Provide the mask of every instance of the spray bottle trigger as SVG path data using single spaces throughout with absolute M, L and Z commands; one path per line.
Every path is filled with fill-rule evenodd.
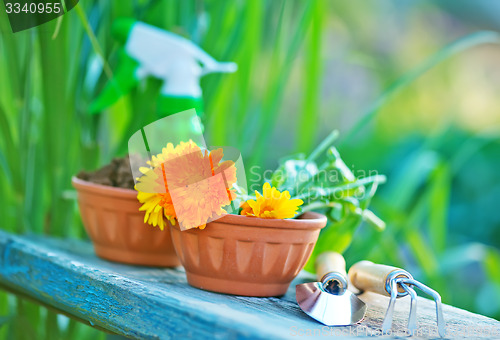
M 97 114 L 108 108 L 118 101 L 122 97 L 132 90 L 138 83 L 139 81 L 136 74 L 140 64 L 131 58 L 122 50 L 120 53 L 118 65 L 112 79 L 108 81 L 103 90 L 95 100 L 90 104 L 89 111 L 90 114 Z

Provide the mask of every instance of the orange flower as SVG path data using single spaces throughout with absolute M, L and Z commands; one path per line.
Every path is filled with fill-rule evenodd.
M 246 201 L 242 203 L 241 206 L 242 209 L 240 215 L 249 216 L 253 216 L 253 211 L 251 207 L 250 206 L 247 201 Z
M 189 229 L 197 227 L 203 229 L 207 222 L 217 218 L 226 213 L 223 208 L 236 198 L 235 193 L 231 188 L 236 181 L 236 169 L 232 161 L 221 162 L 223 155 L 223 149 L 218 149 L 211 152 L 202 151 L 193 141 L 186 143 L 181 143 L 175 147 L 170 143 L 163 149 L 161 154 L 153 157 L 149 164 L 153 169 L 145 168 L 140 169 L 144 174 L 136 185 L 139 201 L 144 205 L 139 209 L 146 212 L 144 221 L 154 226 L 158 225 L 163 231 L 164 225 L 163 217 L 167 218 L 171 223 L 175 224 L 175 219 L 179 222 L 181 229 Z

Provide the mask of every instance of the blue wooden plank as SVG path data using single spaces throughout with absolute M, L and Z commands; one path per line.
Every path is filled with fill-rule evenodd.
M 380 327 L 387 301 L 384 297 L 365 294 L 361 296 L 369 305 L 367 316 L 360 326 L 348 328 L 328 328 L 310 319 L 298 308 L 294 298 L 294 287 L 296 283 L 314 279 L 310 277 L 301 277 L 292 284 L 288 293 L 283 298 L 253 298 L 223 295 L 199 290 L 188 286 L 182 269 L 161 269 L 122 265 L 101 260 L 94 255 L 91 245 L 82 241 L 56 239 L 38 236 L 16 236 L 0 231 L 0 284 L 22 293 L 40 302 L 58 309 L 88 323 L 128 337 L 145 339 L 193 338 L 197 337 L 223 339 L 229 338 L 268 339 L 294 338 L 298 335 L 311 335 L 318 338 L 325 335 L 341 335 L 346 338 L 374 334 Z M 444 309 L 448 325 L 464 328 L 471 325 L 493 327 L 500 333 L 500 322 L 451 307 L 446 305 Z M 434 314 L 432 302 L 419 298 L 419 321 L 421 325 L 434 325 Z M 396 306 L 395 326 L 405 327 L 407 314 L 407 302 L 404 297 Z
M 301 311 L 289 301 L 283 301 L 283 311 L 293 312 L 285 315 L 277 315 L 261 309 L 259 303 L 262 299 L 248 299 L 203 291 L 189 287 L 181 270 L 145 268 L 116 264 L 98 259 L 93 253 L 90 245 L 82 242 L 57 240 L 53 239 L 19 237 L 0 232 L 0 282 L 37 300 L 88 321 L 90 325 L 97 325 L 116 333 L 136 338 L 205 337 L 225 338 L 229 337 L 254 338 L 284 337 L 283 330 L 275 325 L 289 323 L 289 315 L 300 316 Z M 275 298 L 264 299 L 272 303 Z M 240 299 L 245 299 L 245 303 L 241 303 Z M 305 318 L 306 323 L 311 321 Z

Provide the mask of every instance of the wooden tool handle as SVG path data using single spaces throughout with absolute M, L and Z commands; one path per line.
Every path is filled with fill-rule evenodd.
M 368 261 L 360 261 L 352 266 L 349 271 L 348 276 L 351 283 L 357 288 L 362 291 L 370 291 L 384 295 L 389 295 L 386 289 L 386 282 L 388 275 L 395 271 L 400 269 L 396 267 L 378 264 Z
M 341 274 L 345 277 L 347 277 L 345 260 L 341 254 L 334 252 L 324 252 L 318 256 L 315 263 L 317 276 L 318 281 L 321 281 L 322 277 L 326 274 L 332 272 L 337 272 Z

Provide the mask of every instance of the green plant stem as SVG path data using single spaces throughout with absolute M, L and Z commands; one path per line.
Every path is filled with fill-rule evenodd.
M 329 202 L 327 203 L 323 202 L 315 202 L 308 204 L 301 209 L 301 212 L 311 211 L 314 210 L 318 210 L 328 208 L 332 208 L 337 206 L 341 206 L 341 204 L 337 202 Z
M 333 130 L 311 153 L 307 158 L 306 160 L 306 164 L 314 161 L 322 154 L 338 139 L 339 135 L 339 131 L 337 130 Z
M 325 152 L 327 148 L 331 146 L 335 141 L 338 138 L 339 134 L 338 130 L 333 130 L 311 153 L 306 159 L 304 163 L 300 169 L 299 169 L 298 173 L 302 173 L 306 168 L 308 164 L 314 162 L 319 156 Z M 297 182 L 294 187 L 289 189 L 292 196 L 295 194 L 295 188 L 298 188 L 298 192 L 306 186 L 306 184 L 311 182 L 311 179 L 317 175 L 311 176 L 307 173 L 307 177 L 303 179 L 299 176 Z
M 304 200 L 309 199 L 316 199 L 322 197 L 330 197 L 341 192 L 350 190 L 354 189 L 373 183 L 386 183 L 386 176 L 382 175 L 376 175 L 359 179 L 355 182 L 333 187 L 327 188 L 310 188 L 311 193 L 304 194 L 293 197 Z
M 77 4 L 74 8 L 79 17 L 86 32 L 94 50 L 101 60 L 104 70 L 109 80 L 113 80 L 113 73 L 107 61 L 103 51 L 92 28 L 84 11 L 81 4 Z

